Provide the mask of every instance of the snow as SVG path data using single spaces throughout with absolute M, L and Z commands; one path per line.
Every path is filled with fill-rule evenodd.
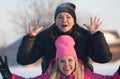
M 41 67 L 39 66 L 10 66 L 10 70 L 11 72 L 23 77 L 27 78 L 34 77 L 41 74 Z M 92 65 L 94 66 L 94 72 L 105 75 L 113 75 L 114 73 L 114 71 L 115 73 L 120 65 L 120 59 L 119 61 L 113 62 L 108 63 L 104 64 L 93 63 Z M 0 79 L 2 79 L 1 75 L 0 74 Z

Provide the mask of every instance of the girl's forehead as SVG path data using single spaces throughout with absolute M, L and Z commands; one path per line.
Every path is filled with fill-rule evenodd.
M 70 59 L 74 59 L 74 57 L 72 56 L 63 56 L 58 59 L 60 60 L 65 60 Z

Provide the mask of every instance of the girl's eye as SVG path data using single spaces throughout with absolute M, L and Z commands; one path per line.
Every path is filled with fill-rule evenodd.
M 70 59 L 67 61 L 71 62 L 74 60 Z
M 64 60 L 59 61 L 62 62 L 64 62 Z
M 68 61 L 73 61 L 71 60 L 70 60 Z

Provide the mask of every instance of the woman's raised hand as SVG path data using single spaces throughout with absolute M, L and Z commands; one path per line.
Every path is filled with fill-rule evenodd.
M 43 26 L 40 26 L 39 23 L 39 19 L 35 20 L 31 20 L 31 22 L 29 24 L 29 34 L 33 34 L 31 35 L 36 36 L 43 28 Z
M 103 22 L 99 20 L 101 19 L 94 17 L 96 18 L 92 18 L 91 16 L 90 21 L 90 25 L 86 24 L 83 25 L 87 27 L 86 28 L 90 31 L 91 34 L 97 33 L 95 32 L 99 31 L 99 28 L 102 23 Z

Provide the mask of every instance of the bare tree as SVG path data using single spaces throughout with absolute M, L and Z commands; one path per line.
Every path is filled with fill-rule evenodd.
M 64 0 L 22 0 L 23 4 L 21 5 L 24 5 L 20 8 L 17 8 L 19 9 L 15 12 L 12 12 L 12 21 L 15 26 L 14 30 L 15 30 L 16 33 L 20 33 L 16 35 L 21 35 L 19 34 L 23 35 L 28 33 L 28 28 L 27 26 L 29 25 L 27 25 L 30 20 L 35 19 L 40 19 L 40 25 L 45 27 L 45 28 L 49 27 L 52 22 L 53 24 L 54 19 L 54 15 L 53 17 L 55 10 L 56 6 L 62 2 L 67 2 Z M 90 16 L 90 14 L 89 13 L 85 15 L 84 15 L 81 14 L 84 14 L 85 13 L 79 13 L 78 17 L 80 17 L 82 18 L 78 18 L 78 24 L 82 25 L 84 21 L 85 23 L 86 19 L 86 17 L 88 21 L 88 16 Z M 82 16 L 79 16 L 81 15 L 82 15 Z M 84 16 L 84 20 L 83 17 Z
M 15 28 L 14 28 L 16 32 L 22 35 L 28 33 L 28 28 L 27 26 L 29 25 L 27 25 L 30 20 L 35 19 L 39 19 L 40 21 L 40 25 L 45 26 L 45 28 L 49 27 L 49 25 L 53 22 L 54 16 L 53 18 L 55 6 L 57 5 L 57 1 L 55 0 L 23 0 L 23 5 L 25 5 L 21 8 L 20 8 L 15 12 L 11 12 L 13 16 L 11 18 L 13 19 L 11 20 L 15 26 Z

